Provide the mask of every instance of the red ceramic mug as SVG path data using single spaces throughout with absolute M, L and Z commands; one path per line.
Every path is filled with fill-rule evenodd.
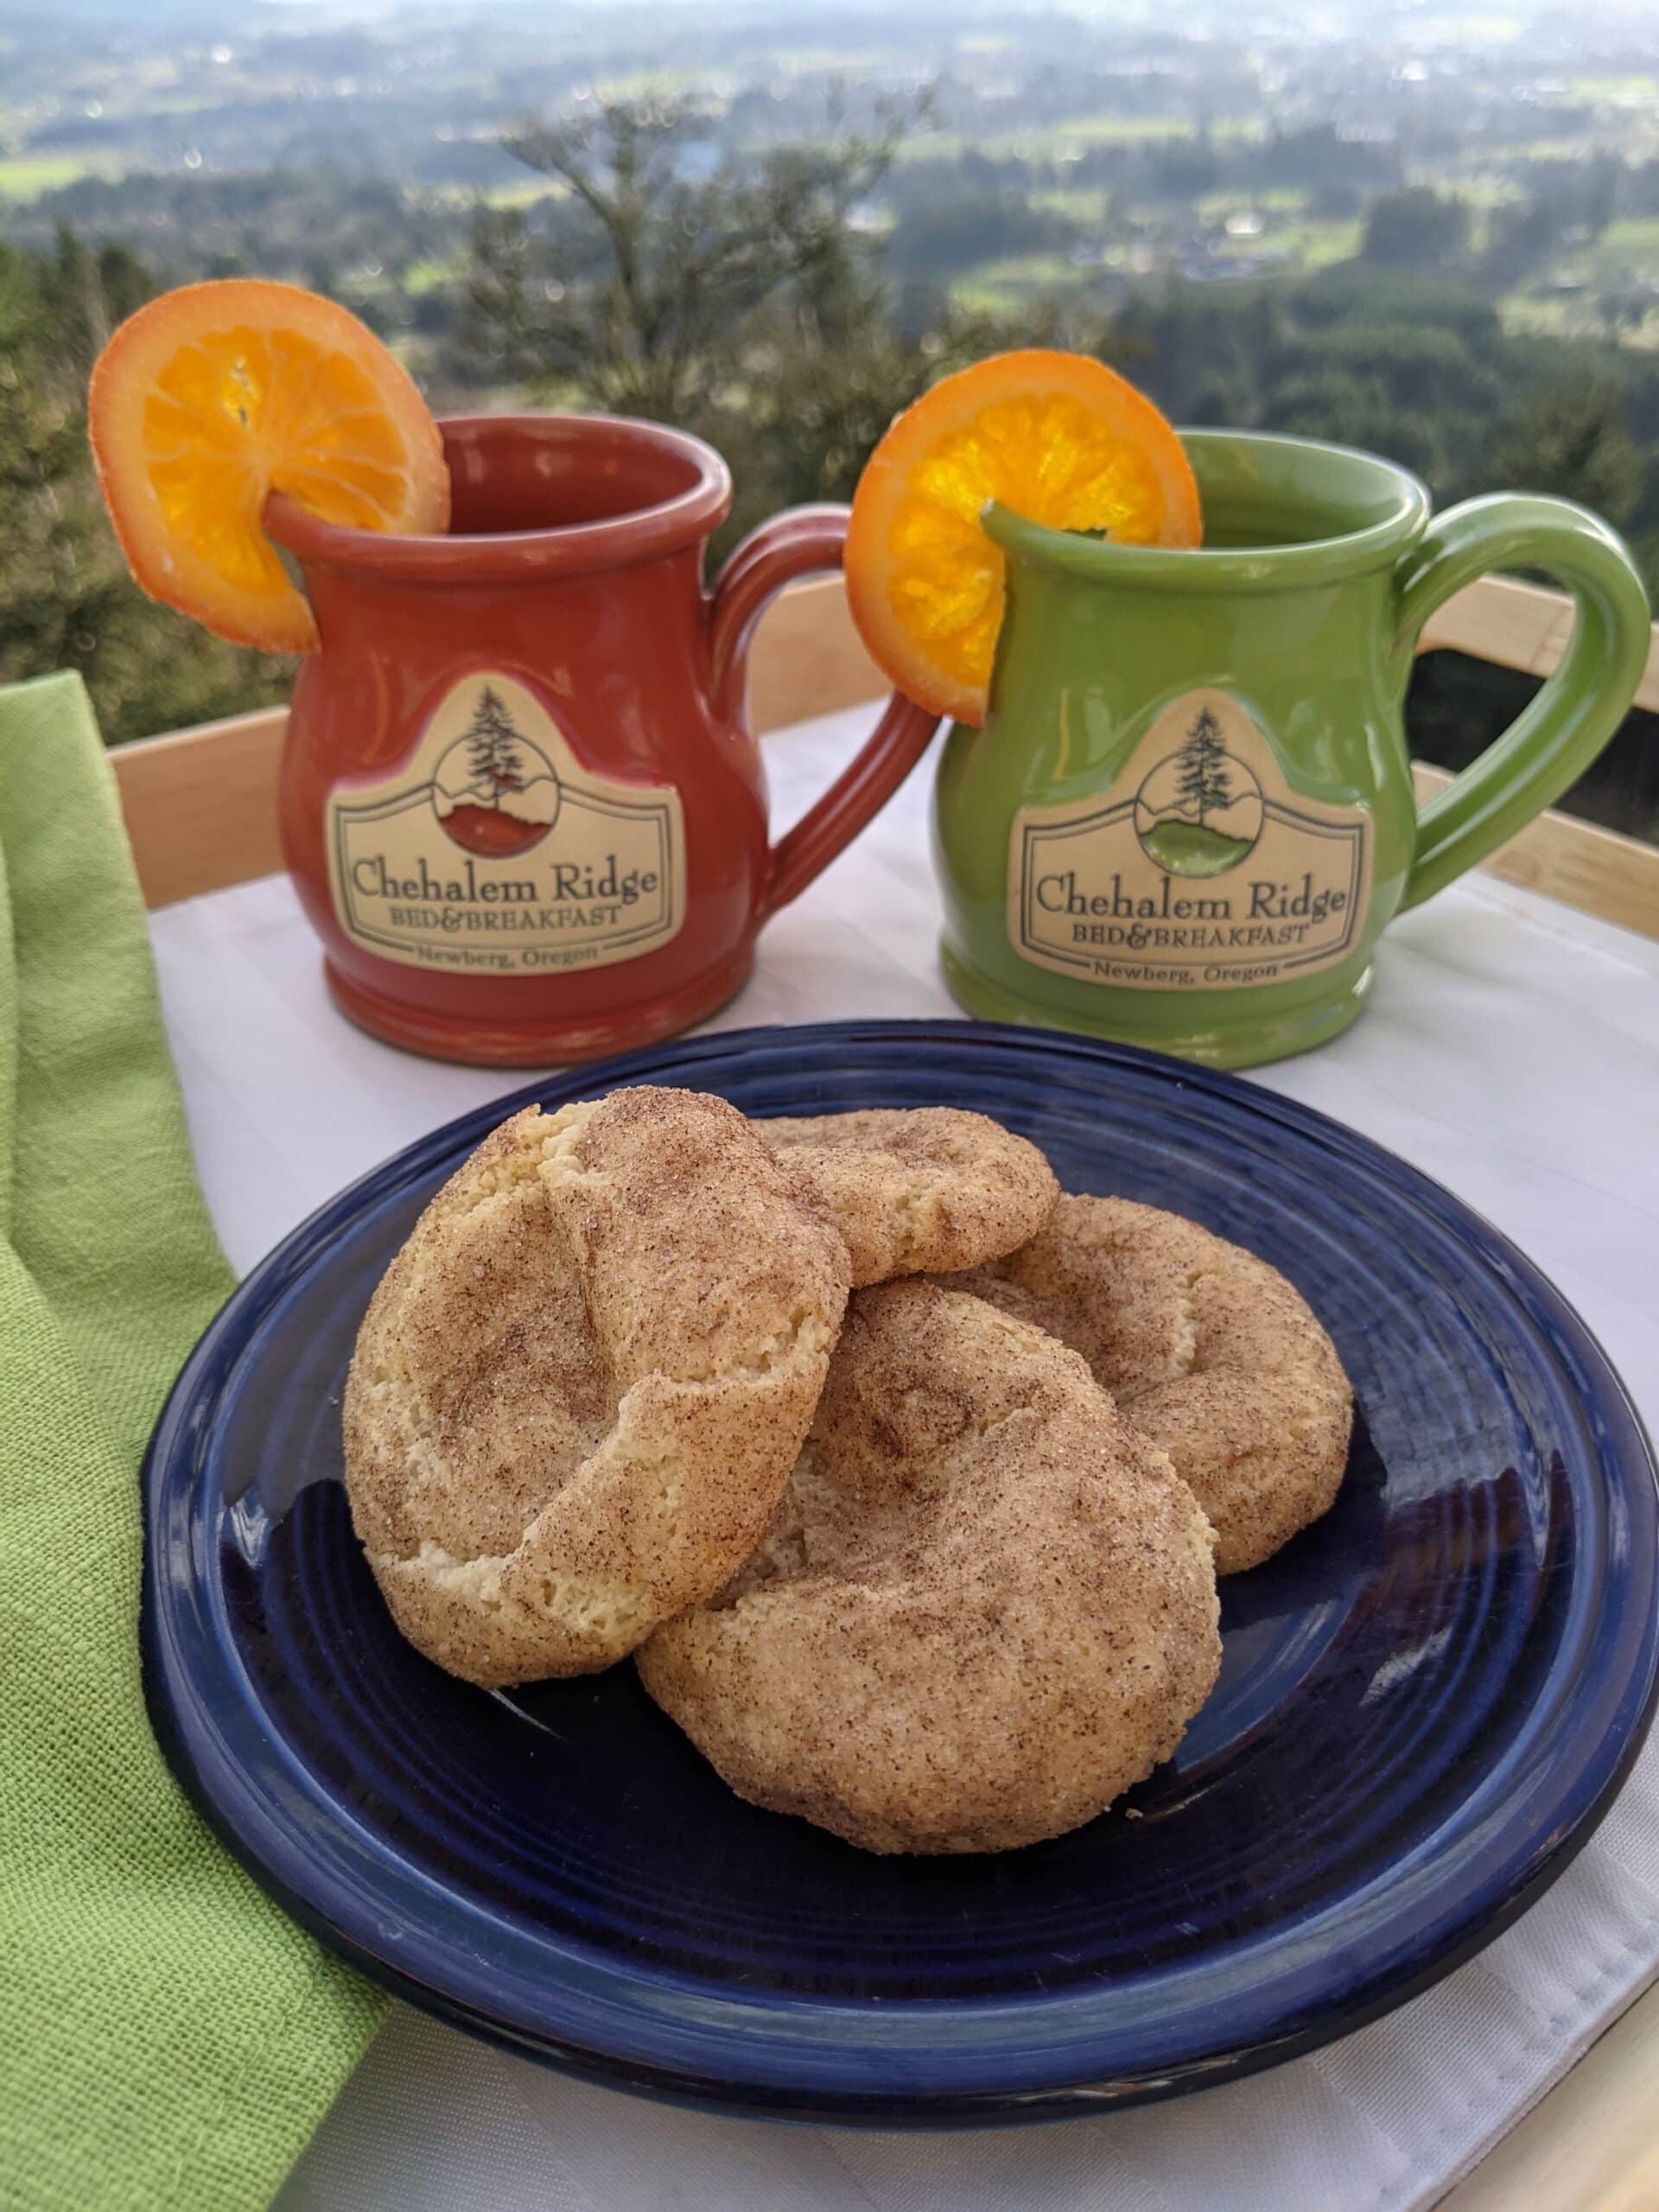
M 761 612 L 787 582 L 842 565 L 847 511 L 823 505 L 780 513 L 750 535 L 704 589 L 703 549 L 732 499 L 727 465 L 701 441 L 652 424 L 613 418 L 527 415 L 453 418 L 442 425 L 454 496 L 449 536 L 391 537 L 328 525 L 280 496 L 268 505 L 270 534 L 300 562 L 321 639 L 297 679 L 280 775 L 283 852 L 308 914 L 324 942 L 328 983 L 343 1010 L 372 1033 L 423 1052 L 480 1064 L 533 1065 L 642 1045 L 697 1022 L 730 997 L 747 977 L 760 925 L 804 887 L 875 813 L 925 751 L 937 718 L 896 695 L 856 760 L 777 847 L 768 843 L 764 768 L 745 718 L 746 657 Z

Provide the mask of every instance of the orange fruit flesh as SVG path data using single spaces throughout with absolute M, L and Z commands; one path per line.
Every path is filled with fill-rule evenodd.
M 1004 603 L 1004 557 L 980 525 L 991 502 L 1057 531 L 1102 533 L 1122 543 L 1192 546 L 1200 542 L 1201 519 L 1196 485 L 1177 435 L 1154 405 L 1105 365 L 1083 356 L 1035 351 L 997 356 L 942 382 L 898 419 L 874 453 L 856 490 L 845 565 L 853 616 L 873 657 L 901 690 L 935 710 L 975 724 L 982 720 Z
M 263 525 L 264 502 L 272 490 L 286 493 L 327 521 L 366 531 L 434 532 L 448 527 L 450 488 L 439 432 L 412 382 L 380 341 L 346 310 L 291 286 L 232 281 L 186 288 L 152 302 L 119 328 L 99 359 L 89 397 L 89 428 L 101 486 L 129 565 L 143 589 L 238 643 L 289 652 L 315 650 L 318 639 L 309 603 L 289 577 Z

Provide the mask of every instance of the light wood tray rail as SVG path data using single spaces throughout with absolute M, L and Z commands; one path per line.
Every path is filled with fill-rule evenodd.
M 126 745 L 111 754 L 145 899 L 152 908 L 281 869 L 273 793 L 286 716 L 278 708 Z M 839 578 L 800 585 L 780 600 L 762 626 L 753 656 L 751 707 L 754 727 L 764 732 L 878 696 L 885 686 L 853 630 Z M 1492 874 L 1649 936 L 1659 937 L 1659 850 L 1553 812 L 1540 817 L 1487 864 Z M 1473 586 L 1440 611 L 1427 628 L 1422 649 L 1451 648 L 1529 673 L 1547 675 L 1559 659 L 1571 626 L 1570 602 L 1556 594 L 1495 578 Z M 1659 712 L 1659 641 L 1657 638 L 1637 703 Z M 1443 772 L 1421 765 L 1417 772 L 1424 793 L 1446 780 Z
M 1441 2200 L 1442 2212 L 1659 2212 L 1659 1989 L 1637 2003 L 1473 2172 Z M 273 798 L 286 714 L 276 709 L 118 747 L 111 756 L 146 902 L 154 908 L 280 869 Z M 875 697 L 886 688 L 852 628 L 839 578 L 788 592 L 765 620 L 753 655 L 751 709 L 754 727 L 764 732 Z M 1561 902 L 1659 939 L 1659 849 L 1551 812 L 1539 817 L 1486 864 L 1492 874 Z M 1452 649 L 1541 677 L 1554 668 L 1571 627 L 1571 603 L 1559 594 L 1504 580 L 1485 579 L 1454 599 L 1427 625 L 1421 650 Z M 1637 702 L 1659 712 L 1659 632 Z M 1426 793 L 1449 780 L 1443 771 L 1419 765 L 1419 790 Z

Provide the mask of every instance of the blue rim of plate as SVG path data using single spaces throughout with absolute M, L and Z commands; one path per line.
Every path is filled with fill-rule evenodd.
M 143 1469 L 146 1530 L 141 1633 L 151 1722 L 175 1772 L 209 1824 L 270 1895 L 326 1945 L 389 1992 L 488 2042 L 605 2083 L 666 2099 L 760 2114 L 881 2126 L 957 2126 L 1061 2117 L 1153 2101 L 1277 2064 L 1348 2033 L 1431 1985 L 1487 1944 L 1557 1879 L 1606 1812 L 1644 1740 L 1659 1687 L 1659 1471 L 1636 1410 L 1598 1342 L 1559 1292 L 1509 1240 L 1429 1177 L 1337 1122 L 1249 1084 L 1157 1055 L 1055 1032 L 978 1023 L 889 1020 L 724 1031 L 552 1074 L 448 1123 L 363 1177 L 301 1224 L 237 1289 L 188 1361 L 159 1418 Z M 1449 1820 L 1445 1848 L 1421 1854 L 1401 1894 L 1373 1897 L 1342 1936 L 1341 1972 L 1305 1957 L 1249 1986 L 1206 1987 L 1204 1961 L 1172 1978 L 1172 2029 L 1126 2049 L 1109 1983 L 1014 1999 L 836 2002 L 773 1989 L 752 1994 L 542 1936 L 527 1976 L 504 1970 L 499 1919 L 378 1843 L 262 1723 L 255 1688 L 228 1632 L 202 1488 L 215 1402 L 292 1292 L 370 1202 L 420 1189 L 510 1112 L 653 1080 L 715 1089 L 725 1064 L 774 1056 L 785 1066 L 896 1054 L 918 1066 L 955 1050 L 1038 1064 L 1057 1084 L 1161 1084 L 1378 1188 L 1451 1239 L 1519 1307 L 1560 1365 L 1592 1443 L 1605 1497 L 1571 1554 L 1595 1569 L 1593 1600 L 1574 1604 L 1572 1648 L 1538 1685 L 1535 1721 L 1548 1695 L 1549 1761 L 1506 1773 L 1501 1800 L 1481 1804 L 1478 1835 Z

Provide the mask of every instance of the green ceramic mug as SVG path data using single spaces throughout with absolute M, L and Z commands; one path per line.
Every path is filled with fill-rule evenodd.
M 993 506 L 983 525 L 1007 556 L 1007 596 L 984 726 L 950 733 L 936 785 L 935 847 L 944 906 L 942 955 L 952 991 L 974 1014 L 1077 1029 L 1228 1067 L 1267 1061 L 1321 1043 L 1352 1020 L 1369 995 L 1376 939 L 1396 911 L 1432 896 L 1558 797 L 1608 741 L 1629 708 L 1649 650 L 1649 608 L 1640 576 L 1620 539 L 1589 512 L 1554 499 L 1504 493 L 1471 500 L 1432 520 L 1423 485 L 1380 457 L 1293 438 L 1198 431 L 1183 435 L 1204 499 L 1205 545 L 1198 551 L 1129 547 L 1046 529 Z M 1536 569 L 1560 581 L 1575 601 L 1576 623 L 1565 659 L 1513 726 L 1420 814 L 1415 804 L 1401 711 L 1415 643 L 1433 610 L 1492 569 Z

